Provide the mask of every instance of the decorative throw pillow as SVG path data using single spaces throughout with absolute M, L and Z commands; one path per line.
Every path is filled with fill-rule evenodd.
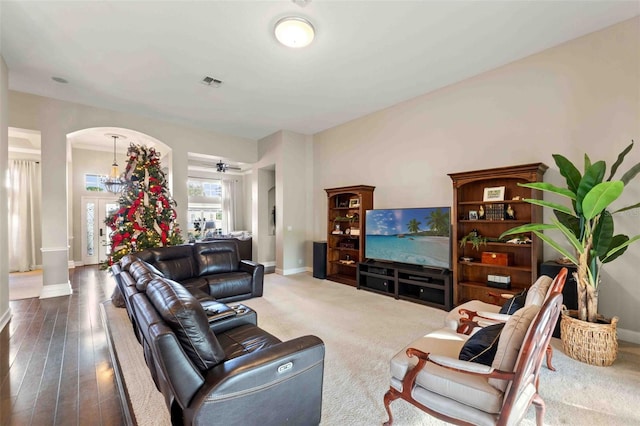
M 541 275 L 536 281 L 528 290 L 527 295 L 525 302 L 525 306 L 536 305 L 542 306 L 544 302 L 549 288 L 553 280 L 549 277 L 545 275 Z
M 525 306 L 526 297 L 527 293 L 526 289 L 520 293 L 515 295 L 507 301 L 502 307 L 498 313 L 503 314 L 511 315 L 521 308 Z
M 500 335 L 504 326 L 504 323 L 500 323 L 483 328 L 471 336 L 465 343 L 460 352 L 459 359 L 461 360 L 479 363 L 490 366 L 494 359 L 497 349 Z
M 510 318 L 506 323 L 498 341 L 498 348 L 493 362 L 491 366 L 496 369 L 509 372 L 513 371 L 526 333 L 531 323 L 540 310 L 541 307 L 537 305 L 529 305 L 519 310 L 514 314 Z M 495 379 L 489 378 L 489 384 L 504 392 L 509 382 L 501 379 Z

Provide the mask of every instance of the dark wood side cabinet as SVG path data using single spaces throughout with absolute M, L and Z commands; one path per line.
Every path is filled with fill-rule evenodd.
M 541 199 L 540 191 L 519 187 L 518 183 L 541 182 L 547 166 L 541 163 L 529 164 L 449 174 L 453 184 L 452 234 L 453 238 L 453 297 L 456 305 L 475 298 L 490 303 L 498 302 L 489 293 L 517 293 L 530 286 L 538 278 L 538 266 L 542 260 L 542 242 L 533 235 L 526 235 L 532 242 L 525 244 L 516 244 L 497 241 L 498 237 L 505 231 L 519 225 L 542 221 L 542 207 L 521 201 L 526 198 Z M 494 288 L 487 285 L 489 275 L 496 275 L 510 278 L 510 288 Z M 463 237 L 474 231 L 489 240 L 477 248 L 469 241 L 460 246 Z M 485 201 L 485 192 L 492 190 L 486 188 L 503 188 L 503 199 Z M 497 189 L 497 198 L 501 198 Z
M 373 194 L 375 187 L 364 185 L 325 189 L 328 197 L 327 242 L 327 258 L 326 279 L 354 286 L 358 283 L 356 277 L 358 263 L 364 260 L 365 246 L 365 216 L 366 210 L 373 209 Z
M 363 289 L 405 300 L 415 302 L 449 311 L 452 307 L 451 274 L 449 270 L 427 268 L 419 266 L 371 261 L 358 264 L 358 289 Z

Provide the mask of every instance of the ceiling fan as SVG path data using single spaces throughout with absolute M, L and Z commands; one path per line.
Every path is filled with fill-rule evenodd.
M 216 162 L 216 168 L 217 172 L 225 173 L 228 170 L 241 170 L 241 168 L 229 165 L 228 163 L 224 163 L 221 159 L 217 164 Z

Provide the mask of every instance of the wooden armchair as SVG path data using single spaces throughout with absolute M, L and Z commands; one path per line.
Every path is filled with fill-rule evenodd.
M 397 399 L 402 399 L 431 415 L 446 422 L 462 425 L 496 425 L 519 424 L 531 404 L 535 405 L 537 425 L 542 425 L 546 406 L 537 391 L 537 381 L 545 349 L 548 345 L 560 313 L 562 302 L 562 293 L 554 292 L 547 299 L 543 306 L 532 305 L 521 309 L 508 319 L 500 336 L 496 355 L 491 366 L 459 360 L 456 354 L 466 339 L 448 328 L 435 331 L 413 342 L 391 360 L 391 385 L 384 397 L 384 403 L 389 419 L 384 425 L 391 425 L 393 421 L 390 404 Z
M 452 326 L 456 326 L 456 332 L 464 334 L 471 334 L 478 329 L 486 326 L 501 323 L 505 323 L 512 315 L 499 313 L 500 307 L 496 305 L 491 305 L 477 301 L 472 301 L 463 304 L 454 309 L 452 312 L 457 311 L 457 315 L 449 314 L 444 322 Z M 558 292 L 562 293 L 568 272 L 567 268 L 562 268 L 553 280 L 545 276 L 540 277 L 530 288 L 524 303 L 524 307 L 534 304 L 541 305 L 553 293 Z M 546 350 L 546 365 L 550 370 L 555 371 L 555 369 L 552 365 L 553 349 L 549 344 Z

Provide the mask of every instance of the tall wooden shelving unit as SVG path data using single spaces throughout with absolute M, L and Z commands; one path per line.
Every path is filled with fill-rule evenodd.
M 357 264 L 364 260 L 365 220 L 366 210 L 373 209 L 373 194 L 375 187 L 363 185 L 326 189 L 328 201 L 327 240 L 327 279 L 349 285 L 357 286 Z
M 449 174 L 453 183 L 453 211 L 452 215 L 453 229 L 453 297 L 456 305 L 468 300 L 476 299 L 491 303 L 497 303 L 488 293 L 517 293 L 530 286 L 538 278 L 538 266 L 542 260 L 542 242 L 532 234 L 527 236 L 533 241 L 529 244 L 515 244 L 491 241 L 498 238 L 504 231 L 523 224 L 542 221 L 542 207 L 521 201 L 525 198 L 541 199 L 540 191 L 519 187 L 518 183 L 541 182 L 547 166 L 541 163 L 534 163 L 518 166 L 497 168 Z M 510 204 L 516 219 L 506 219 L 506 216 L 481 219 L 472 219 L 469 214 L 472 210 L 479 213 L 481 205 L 487 212 L 495 205 L 503 205 L 505 210 Z M 488 274 L 507 275 L 511 278 L 511 289 L 492 288 L 487 285 Z M 490 240 L 476 250 L 469 241 L 460 248 L 460 240 L 474 229 L 482 236 Z M 505 186 L 504 201 L 483 201 L 484 189 Z M 482 262 L 482 252 L 491 252 L 501 256 L 507 256 L 509 260 L 508 266 L 496 265 Z M 472 259 L 464 262 L 463 257 Z M 520 200 L 512 200 L 518 196 Z

